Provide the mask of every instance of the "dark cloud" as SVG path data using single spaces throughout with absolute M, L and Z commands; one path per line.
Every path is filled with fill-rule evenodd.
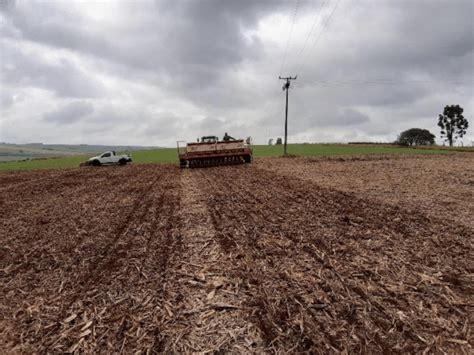
M 226 0 L 172 1 L 158 0 L 134 2 L 62 2 L 2 1 L 0 7 L 1 85 L 8 87 L 9 96 L 2 95 L 2 109 L 9 108 L 5 120 L 12 122 L 22 117 L 27 123 L 39 116 L 49 136 L 48 124 L 69 123 L 69 128 L 79 122 L 87 130 L 113 124 L 117 144 L 140 141 L 146 144 L 168 144 L 177 139 L 229 131 L 241 136 L 254 135 L 261 142 L 282 132 L 284 94 L 277 78 L 282 62 L 295 2 L 282 0 Z M 323 27 L 337 0 L 325 1 L 314 32 L 305 49 L 301 50 L 322 0 L 301 1 L 284 68 L 286 74 L 300 74 L 290 93 L 290 137 L 303 137 L 312 141 L 359 137 L 390 138 L 408 125 L 423 125 L 436 130 L 436 115 L 447 103 L 458 102 L 465 108 L 467 117 L 473 113 L 474 4 L 471 0 L 367 1 L 342 1 L 327 27 Z M 8 101 L 17 92 L 22 92 L 22 103 Z M 7 125 L 6 135 L 20 125 Z M 59 107 L 51 113 L 50 107 Z
M 68 104 L 50 112 L 48 112 L 43 115 L 43 119 L 46 121 L 55 123 L 60 124 L 71 124 L 81 120 L 86 116 L 94 112 L 94 108 L 92 104 L 87 102 L 81 101 L 77 101 Z
M 130 3 L 122 4 L 135 16 L 122 26 L 118 26 L 115 33 L 110 33 L 97 23 L 85 23 L 83 18 L 66 6 L 59 6 L 55 3 L 33 3 L 15 7 L 8 12 L 7 20 L 16 30 L 21 38 L 55 48 L 71 50 L 119 65 L 124 66 L 123 72 L 127 75 L 135 75 L 146 78 L 149 84 L 161 86 L 166 81 L 170 90 L 179 95 L 185 95 L 194 101 L 219 105 L 236 105 L 240 104 L 239 95 L 228 94 L 240 87 L 232 87 L 234 83 L 227 81 L 228 73 L 237 70 L 240 63 L 245 60 L 260 58 L 263 54 L 264 44 L 256 37 L 249 43 L 242 34 L 246 28 L 254 28 L 260 17 L 271 11 L 281 11 L 293 7 L 283 0 L 273 1 L 229 1 L 207 0 L 203 1 L 185 1 L 175 2 L 165 1 Z
M 362 113 L 354 109 L 348 108 L 346 108 L 341 112 L 331 124 L 336 126 L 347 125 L 356 125 L 367 122 L 370 122 L 368 115 Z
M 20 48 L 13 44 L 4 43 L 2 47 L 2 55 L 1 70 L 3 83 L 18 87 L 30 86 L 43 88 L 53 92 L 60 97 L 83 98 L 95 97 L 99 96 L 103 93 L 104 89 L 103 85 L 89 74 L 79 67 L 66 57 L 54 60 L 48 60 L 47 58 L 39 56 L 33 51 L 28 52 Z
M 3 0 L 1 1 L 0 2 L 0 11 L 5 12 L 10 11 L 15 8 L 16 2 L 15 0 Z

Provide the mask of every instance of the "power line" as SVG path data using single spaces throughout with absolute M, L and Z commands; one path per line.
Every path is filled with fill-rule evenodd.
M 398 85 L 421 84 L 445 83 L 448 84 L 469 84 L 474 82 L 474 81 L 464 80 L 404 80 L 382 79 L 365 80 L 363 79 L 355 79 L 353 80 L 316 80 L 311 82 L 305 81 L 299 83 L 300 85 L 303 84 L 315 85 L 326 86 L 340 86 L 363 85 L 391 85 L 395 86 Z
M 312 25 L 301 50 L 299 53 L 298 58 L 302 58 L 302 55 L 307 46 L 308 43 L 312 33 L 315 28 L 317 23 L 320 24 L 321 22 L 317 20 L 319 20 L 321 12 L 326 0 L 322 0 L 319 7 L 318 11 L 317 11 L 313 21 Z
M 282 74 L 284 66 L 285 66 L 287 54 L 291 37 L 296 19 L 297 14 L 299 6 L 300 0 L 297 0 L 296 3 L 293 18 L 289 33 L 287 40 L 286 47 L 284 54 L 280 71 L 280 74 Z
M 319 36 L 317 36 L 315 41 L 311 47 L 311 48 L 307 57 L 305 58 L 309 58 L 314 49 L 319 41 L 322 35 L 328 26 L 329 23 L 334 14 L 339 6 L 341 0 L 338 0 L 332 11 L 328 17 L 321 30 L 319 33 Z M 303 59 L 300 66 L 298 68 L 296 72 L 299 73 L 303 68 L 305 64 L 306 64 L 304 59 Z

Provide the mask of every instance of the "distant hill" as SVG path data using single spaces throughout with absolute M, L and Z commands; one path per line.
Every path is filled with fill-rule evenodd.
M 78 145 L 58 144 L 50 144 L 36 143 L 20 144 L 0 143 L 0 161 L 11 161 L 32 159 L 41 158 L 62 157 L 76 155 L 91 155 L 110 150 L 114 150 L 120 152 L 130 152 L 140 150 L 156 149 L 159 147 L 143 146 L 122 146 L 118 145 L 114 146 L 102 145 L 90 145 L 82 144 Z

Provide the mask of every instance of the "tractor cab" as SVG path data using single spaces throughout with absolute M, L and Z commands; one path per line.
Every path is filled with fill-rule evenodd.
M 203 136 L 200 141 L 200 143 L 214 143 L 218 142 L 218 137 L 216 136 Z

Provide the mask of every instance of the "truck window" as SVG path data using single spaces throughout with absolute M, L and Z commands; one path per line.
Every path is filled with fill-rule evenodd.
M 109 152 L 105 153 L 101 156 L 104 157 L 110 157 L 111 155 L 111 153 Z

